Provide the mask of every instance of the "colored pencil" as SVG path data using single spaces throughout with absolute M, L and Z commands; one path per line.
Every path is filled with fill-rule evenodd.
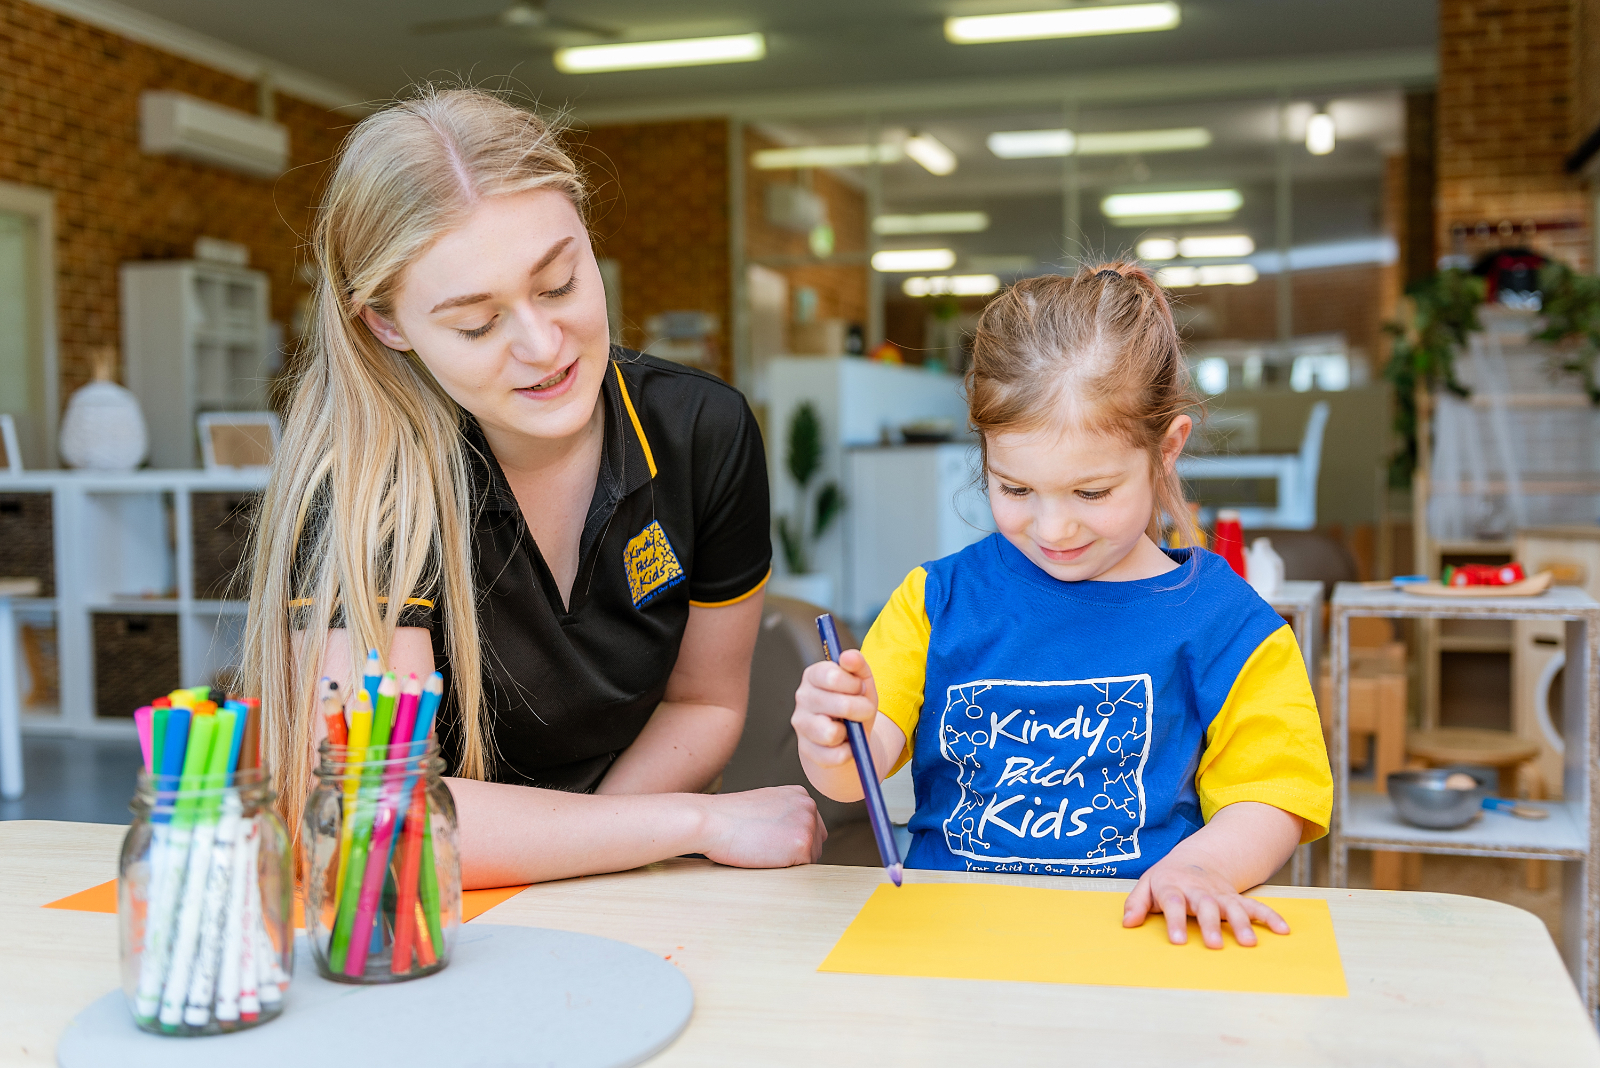
M 359 765 L 362 761 L 371 736 L 372 718 L 369 692 L 363 688 L 357 695 L 352 713 L 344 759 L 347 765 L 343 785 L 343 810 L 338 866 L 334 891 L 335 908 L 341 896 L 347 873 L 348 861 L 354 832 L 355 810 L 360 780 Z
M 362 682 L 362 687 L 376 700 L 381 679 L 382 671 L 382 663 L 377 648 L 370 648 L 366 659 Z
M 379 685 L 378 705 L 374 715 L 372 736 L 367 747 L 356 800 L 353 832 L 339 895 L 339 902 L 329 950 L 329 962 L 331 970 L 347 972 L 346 965 L 371 843 L 371 832 L 377 813 L 382 776 L 380 765 L 385 758 L 397 692 L 397 687 L 392 673 L 384 676 Z M 363 960 L 366 950 L 364 943 L 360 948 Z
M 860 723 L 854 720 L 845 720 L 847 735 L 863 790 L 869 817 L 882 862 L 895 886 L 902 885 L 903 867 L 865 731 Z M 830 613 L 817 616 L 816 622 L 827 659 L 837 664 L 842 652 L 835 622 Z
M 405 761 L 410 754 L 411 740 L 421 689 L 413 674 L 398 699 L 383 774 L 379 805 L 372 830 L 365 873 L 363 879 L 345 969 L 346 976 L 358 977 L 364 972 L 368 953 L 374 950 L 373 924 L 377 915 L 391 858 L 397 811 L 402 803 L 401 784 L 405 777 Z M 392 676 L 385 676 L 384 684 L 390 683 Z M 381 951 L 381 936 L 376 947 Z

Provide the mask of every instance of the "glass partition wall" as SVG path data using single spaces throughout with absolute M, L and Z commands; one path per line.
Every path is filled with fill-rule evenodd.
M 1395 230 L 1405 108 L 1399 88 L 1306 94 L 1293 91 L 1119 103 L 1048 101 L 1020 105 L 741 120 L 735 138 L 742 159 L 743 235 L 734 252 L 743 292 L 734 346 L 740 383 L 758 404 L 764 400 L 764 366 L 773 355 L 862 353 L 954 372 L 964 369 L 975 319 L 994 292 L 1018 279 L 1108 260 L 1136 259 L 1153 268 L 1172 296 L 1195 375 L 1213 413 L 1196 449 L 1295 451 L 1315 401 L 1340 392 L 1330 431 L 1362 444 L 1324 461 L 1323 487 L 1333 486 L 1338 522 L 1372 519 L 1375 472 L 1388 453 L 1388 401 L 1375 382 L 1384 350 L 1382 328 L 1398 294 Z M 1270 503 L 1271 487 L 1219 487 L 1242 503 Z

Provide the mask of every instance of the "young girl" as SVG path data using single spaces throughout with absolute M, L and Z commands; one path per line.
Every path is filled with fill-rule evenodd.
M 1325 834 L 1331 807 L 1331 776 L 1311 689 L 1291 628 L 1218 557 L 1202 550 L 1160 548 L 1161 516 L 1189 522 L 1174 464 L 1191 430 L 1192 396 L 1168 302 L 1144 269 L 1121 264 L 1021 281 L 991 303 L 980 320 L 967 382 L 971 423 L 979 434 L 996 533 L 956 554 L 911 571 L 871 628 L 861 650 L 807 669 L 792 717 L 806 774 L 820 791 L 840 801 L 863 796 L 841 719 L 867 726 L 876 767 L 889 774 L 912 760 L 916 802 L 907 867 L 1139 878 L 1125 905 L 1124 925 L 1137 927 L 1151 911 L 1164 912 L 1171 942 L 1183 943 L 1192 913 L 1208 947 L 1221 948 L 1224 919 L 1241 945 L 1254 945 L 1253 920 L 1285 934 L 1288 926 L 1273 910 L 1239 893 L 1275 873 L 1298 845 Z

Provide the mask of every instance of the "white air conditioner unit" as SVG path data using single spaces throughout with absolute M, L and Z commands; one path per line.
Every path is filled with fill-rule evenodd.
M 141 151 L 150 154 L 168 154 L 239 171 L 259 177 L 277 177 L 288 167 L 288 129 L 278 123 L 172 91 L 145 91 L 141 98 Z

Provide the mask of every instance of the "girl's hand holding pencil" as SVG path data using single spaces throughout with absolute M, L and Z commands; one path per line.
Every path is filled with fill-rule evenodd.
M 843 651 L 838 662 L 820 661 L 806 669 L 796 695 L 796 706 L 791 721 L 797 735 L 801 762 L 814 785 L 828 797 L 842 801 L 861 800 L 864 794 L 851 750 L 844 721 L 851 720 L 861 723 L 868 736 L 875 767 L 881 777 L 893 767 L 905 745 L 905 734 L 888 718 L 877 713 L 878 697 L 869 665 L 858 649 Z

